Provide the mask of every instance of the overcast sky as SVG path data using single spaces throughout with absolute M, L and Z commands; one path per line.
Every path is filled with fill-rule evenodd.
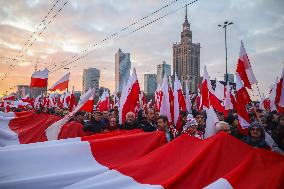
M 131 52 L 132 67 L 137 69 L 138 78 L 143 90 L 143 73 L 156 73 L 156 66 L 164 60 L 172 65 L 172 44 L 179 41 L 185 14 L 184 8 L 130 35 L 128 33 L 143 25 L 192 1 L 181 0 L 166 8 L 134 26 L 129 28 L 118 36 L 101 43 L 104 38 L 119 31 L 123 28 L 169 3 L 174 0 L 92 0 L 70 0 L 58 15 L 47 27 L 34 44 L 23 56 L 24 60 L 17 63 L 12 71 L 7 70 L 12 61 L 6 58 L 14 58 L 47 14 L 51 7 L 57 1 L 33 0 L 0 0 L 0 78 L 3 78 L 4 74 L 8 72 L 8 76 L 4 81 L 0 80 L 0 92 L 9 91 L 12 86 L 19 84 L 29 84 L 31 75 L 38 59 L 38 69 L 47 66 L 50 70 L 53 60 L 58 67 L 64 61 L 81 52 L 95 43 L 100 43 L 88 56 L 70 65 L 71 74 L 70 86 L 74 85 L 76 90 L 82 90 L 82 73 L 84 68 L 95 67 L 101 70 L 100 86 L 104 86 L 114 90 L 114 80 L 115 54 L 120 47 L 123 52 Z M 216 26 L 228 20 L 234 23 L 227 28 L 228 58 L 228 70 L 231 74 L 235 72 L 241 40 L 242 39 L 252 65 L 253 70 L 258 81 L 261 93 L 268 94 L 269 87 L 282 72 L 284 57 L 284 0 L 199 0 L 188 7 L 188 17 L 193 35 L 193 42 L 201 43 L 201 77 L 205 64 L 211 78 L 223 79 L 223 75 L 225 71 L 225 61 L 224 30 Z M 50 75 L 49 80 L 50 86 L 67 71 L 63 69 Z M 60 0 L 47 18 L 48 21 L 67 0 Z

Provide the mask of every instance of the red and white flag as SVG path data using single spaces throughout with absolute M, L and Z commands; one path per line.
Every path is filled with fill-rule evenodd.
M 161 88 L 161 95 L 162 93 L 161 102 L 160 111 L 160 115 L 163 115 L 168 117 L 168 121 L 171 122 L 172 122 L 171 110 L 170 103 L 169 91 L 168 80 L 166 76 L 163 79 L 163 80 Z
M 225 110 L 230 110 L 234 109 L 233 104 L 231 101 L 231 91 L 229 83 L 229 81 L 226 86 L 224 104 Z
M 99 112 L 105 111 L 109 111 L 109 104 L 110 106 L 109 98 L 109 94 L 107 90 L 105 90 L 102 95 L 100 99 L 97 104 L 97 110 L 101 111 Z
M 238 119 L 239 123 L 242 128 L 248 128 L 250 125 L 250 120 L 249 115 L 247 111 L 246 107 L 251 101 L 250 97 L 246 89 L 243 84 L 243 83 L 237 73 L 236 75 L 236 87 L 237 91 L 236 93 L 237 99 L 236 97 L 237 103 L 237 107 Z
M 179 81 L 177 76 L 175 73 L 174 89 L 173 93 L 174 99 L 174 124 L 176 125 L 177 121 L 178 122 L 180 114 L 180 111 L 186 111 L 186 103 L 184 97 L 182 93 L 182 89 L 180 81 Z
M 77 111 L 79 111 L 82 107 L 83 106 L 88 102 L 90 98 L 94 96 L 95 90 L 95 88 L 92 89 L 88 89 L 90 90 L 85 93 L 85 94 L 81 96 L 80 100 L 74 111 L 70 112 L 70 113 L 60 120 L 54 123 L 48 127 L 45 131 L 46 135 L 48 140 L 57 140 L 61 129 L 63 125 L 67 123 Z
M 69 79 L 70 73 L 68 73 L 65 75 L 52 85 L 49 90 L 52 91 L 58 90 L 62 91 L 68 88 Z
M 30 87 L 47 87 L 48 83 L 48 75 L 49 71 L 46 67 L 44 70 L 40 71 L 41 70 L 37 71 L 36 71 L 32 74 L 31 79 Z
M 186 85 L 185 101 L 186 103 L 186 109 L 190 114 L 192 112 L 191 107 L 192 109 L 192 104 L 189 92 L 188 85 Z
M 139 97 L 140 89 L 138 79 L 137 77 L 135 67 L 133 70 L 132 77 L 131 75 L 126 85 L 123 87 L 120 100 L 119 115 L 119 122 L 120 124 L 124 123 L 125 119 L 126 119 L 126 115 L 128 112 L 132 112 L 134 113 L 137 106 L 139 102 Z
M 10 101 L 14 101 L 15 100 L 15 96 L 11 94 L 12 95 L 4 96 L 3 98 L 4 102 L 5 100 L 8 101 L 6 100 Z
M 284 113 L 284 80 L 283 82 L 284 78 L 284 68 L 283 68 L 281 77 L 278 83 L 277 84 L 276 92 L 275 101 L 277 109 L 278 112 L 280 113 Z
M 83 188 L 122 189 L 126 188 L 137 189 L 168 189 L 191 188 L 223 188 L 227 189 L 240 188 L 284 188 L 283 177 L 284 158 L 277 154 L 252 147 L 223 132 L 217 134 L 205 140 L 200 140 L 184 134 L 166 144 L 166 138 L 164 133 L 160 131 L 147 133 L 131 133 L 113 134 L 100 134 L 86 137 L 32 144 L 7 147 L 0 150 L 0 159 L 1 165 L 0 178 L 6 178 L 0 180 L 0 188 L 39 188 L 43 189 L 56 188 Z M 224 159 L 230 160 L 224 164 Z
M 244 83 L 244 86 L 250 89 L 251 89 L 251 85 L 252 85 L 258 82 L 257 81 L 252 70 L 248 57 L 248 56 L 245 49 L 242 41 L 241 40 L 241 45 L 240 49 L 239 58 L 238 60 L 236 72 L 237 72 L 240 78 Z
M 213 94 L 213 90 L 211 84 L 211 83 L 208 72 L 207 71 L 206 66 L 204 66 L 204 71 L 202 84 L 201 89 L 201 95 L 202 103 L 201 101 L 202 105 L 201 104 L 202 108 L 207 108 L 208 110 L 209 106 L 209 92 L 210 90 Z

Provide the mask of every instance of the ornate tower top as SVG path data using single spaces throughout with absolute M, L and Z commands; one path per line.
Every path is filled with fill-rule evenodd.
M 188 21 L 187 14 L 187 6 L 186 4 L 185 16 L 185 20 L 183 24 L 183 31 L 181 33 L 181 42 L 184 43 L 191 42 L 192 38 L 192 32 L 190 30 L 190 25 Z
M 190 30 L 190 25 L 187 18 L 187 6 L 186 4 L 185 17 L 185 22 L 183 24 L 183 31 L 188 30 Z

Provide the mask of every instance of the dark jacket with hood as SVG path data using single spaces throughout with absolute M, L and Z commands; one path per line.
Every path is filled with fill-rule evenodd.
M 252 122 L 248 129 L 248 136 L 245 137 L 241 140 L 244 142 L 253 147 L 261 148 L 266 149 L 270 149 L 270 148 L 265 141 L 265 133 L 264 129 L 261 124 L 262 123 L 260 123 L 256 121 Z M 257 140 L 253 140 L 250 133 L 252 128 L 255 127 L 260 128 L 261 132 L 261 135 L 259 139 Z

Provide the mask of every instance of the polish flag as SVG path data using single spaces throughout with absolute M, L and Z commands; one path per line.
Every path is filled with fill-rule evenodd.
M 4 102 L 5 100 L 8 101 L 14 101 L 15 100 L 15 96 L 13 95 L 7 95 L 9 96 L 4 96 L 3 98 Z
M 132 76 L 130 76 L 128 81 L 126 85 L 123 87 L 120 100 L 119 115 L 119 124 L 125 123 L 124 122 L 126 118 L 126 114 L 129 112 L 135 112 L 135 108 L 136 108 L 139 102 L 139 96 L 140 90 L 139 83 L 137 77 L 135 67 L 133 70 Z
M 220 101 L 223 101 L 225 97 L 225 89 L 224 85 L 220 83 L 221 82 L 216 79 L 216 85 L 215 89 L 214 94 Z
M 0 146 L 5 146 L 21 144 L 25 144 L 48 141 L 45 134 L 45 130 L 52 124 L 59 120 L 60 117 L 43 113 L 35 114 L 34 111 L 25 111 L 21 112 L 16 112 L 11 115 L 7 118 L 0 119 Z
M 80 102 L 83 97 L 85 101 L 85 97 L 86 95 L 90 97 L 88 99 L 80 108 L 79 111 L 93 112 L 91 111 L 93 111 L 94 103 L 94 92 L 93 95 L 89 96 L 90 93 L 91 90 L 92 92 L 92 89 L 89 89 L 89 91 L 87 91 L 84 95 L 80 97 Z M 79 104 L 78 102 L 78 104 L 77 107 Z
M 176 125 L 177 121 L 178 122 L 180 114 L 180 111 L 186 111 L 186 103 L 184 97 L 182 93 L 182 89 L 180 81 L 179 81 L 177 76 L 175 73 L 174 89 L 173 93 L 174 99 L 174 124 Z
M 200 140 L 183 134 L 167 144 L 164 132 L 159 131 L 147 133 L 132 133 L 110 136 L 106 134 L 101 134 L 79 138 L 61 140 L 25 145 L 12 146 L 0 150 L 0 158 L 1 166 L 0 177 L 5 179 L 0 179 L 0 188 L 39 188 L 43 189 L 56 188 L 72 189 L 76 188 L 121 189 L 127 188 L 136 189 L 167 189 L 190 188 L 222 188 L 226 189 L 241 188 L 284 188 L 283 177 L 284 158 L 278 154 L 252 147 L 223 132 L 217 134 L 205 140 Z M 230 160 L 224 164 L 225 159 Z
M 171 110 L 170 103 L 169 91 L 168 80 L 166 76 L 163 79 L 163 80 L 161 88 L 161 95 L 162 93 L 161 102 L 160 111 L 160 115 L 163 115 L 168 117 L 168 121 L 171 122 L 172 122 Z
M 235 94 L 235 91 L 232 87 L 230 94 L 230 98 L 231 102 L 233 105 L 233 109 L 235 109 L 236 111 L 237 107 L 237 106 Z
M 207 118 L 206 123 L 205 131 L 204 135 L 204 139 L 208 138 L 216 134 L 217 130 L 216 129 L 216 123 L 220 121 L 219 120 L 212 106 L 211 105 L 209 109 L 206 109 Z
M 209 92 L 209 100 L 210 106 L 212 106 L 216 111 L 224 113 L 225 117 L 227 116 L 227 110 L 226 112 L 225 108 L 217 97 L 210 91 Z
M 49 71 L 46 67 L 44 70 L 40 71 L 35 71 L 32 75 L 31 80 L 30 87 L 47 87 L 48 83 L 48 75 Z
M 58 90 L 62 91 L 68 88 L 69 79 L 70 73 L 68 73 L 61 78 L 55 83 L 53 83 L 55 84 L 51 86 L 49 90 L 52 91 Z
M 186 109 L 190 114 L 192 112 L 191 107 L 192 109 L 192 105 L 190 96 L 188 87 L 186 84 L 186 90 L 185 99 L 186 105 Z
M 278 83 L 277 82 L 276 93 L 275 102 L 277 109 L 278 112 L 280 113 L 284 113 L 284 84 L 283 79 L 284 81 L 284 69 L 283 67 L 282 74 L 282 75 Z
M 242 41 L 241 40 L 241 45 L 240 50 L 239 57 L 237 65 L 237 70 L 236 70 L 240 78 L 244 83 L 244 86 L 250 89 L 251 89 L 251 85 L 252 85 L 258 82 L 257 81 L 253 73 L 247 54 Z
M 251 101 L 250 97 L 246 89 L 243 84 L 243 83 L 238 74 L 236 74 L 236 79 L 237 99 L 237 107 L 238 117 L 239 123 L 242 128 L 248 128 L 250 125 L 250 120 L 249 115 L 246 108 L 247 104 L 249 104 Z
M 277 84 L 280 82 L 278 82 L 278 78 L 277 76 L 275 83 L 272 85 L 269 96 L 270 104 L 270 111 L 277 110 L 276 107 L 275 99 L 276 99 Z
M 22 98 L 21 100 L 24 102 L 30 102 L 30 98 L 28 93 L 27 95 Z
M 206 66 L 204 66 L 204 71 L 202 84 L 201 88 L 202 108 L 206 107 L 208 110 L 209 106 L 209 91 L 213 92 L 213 91 L 210 80 L 209 75 L 207 71 Z
M 97 104 L 97 108 L 100 112 L 105 111 L 109 111 L 109 103 L 110 105 L 109 100 L 109 94 L 107 90 L 105 90 L 102 95 L 100 99 Z
M 58 121 L 49 126 L 45 131 L 45 133 L 47 137 L 48 140 L 57 140 L 61 129 L 63 125 L 67 123 L 75 114 L 77 112 L 89 101 L 89 99 L 93 97 L 95 93 L 95 88 L 91 89 L 89 89 L 85 94 L 81 96 L 80 100 L 74 111 L 71 112 L 67 115 Z
M 225 93 L 225 97 L 224 102 L 225 110 L 230 110 L 234 109 L 233 104 L 231 101 L 231 92 L 229 83 L 227 83 Z

